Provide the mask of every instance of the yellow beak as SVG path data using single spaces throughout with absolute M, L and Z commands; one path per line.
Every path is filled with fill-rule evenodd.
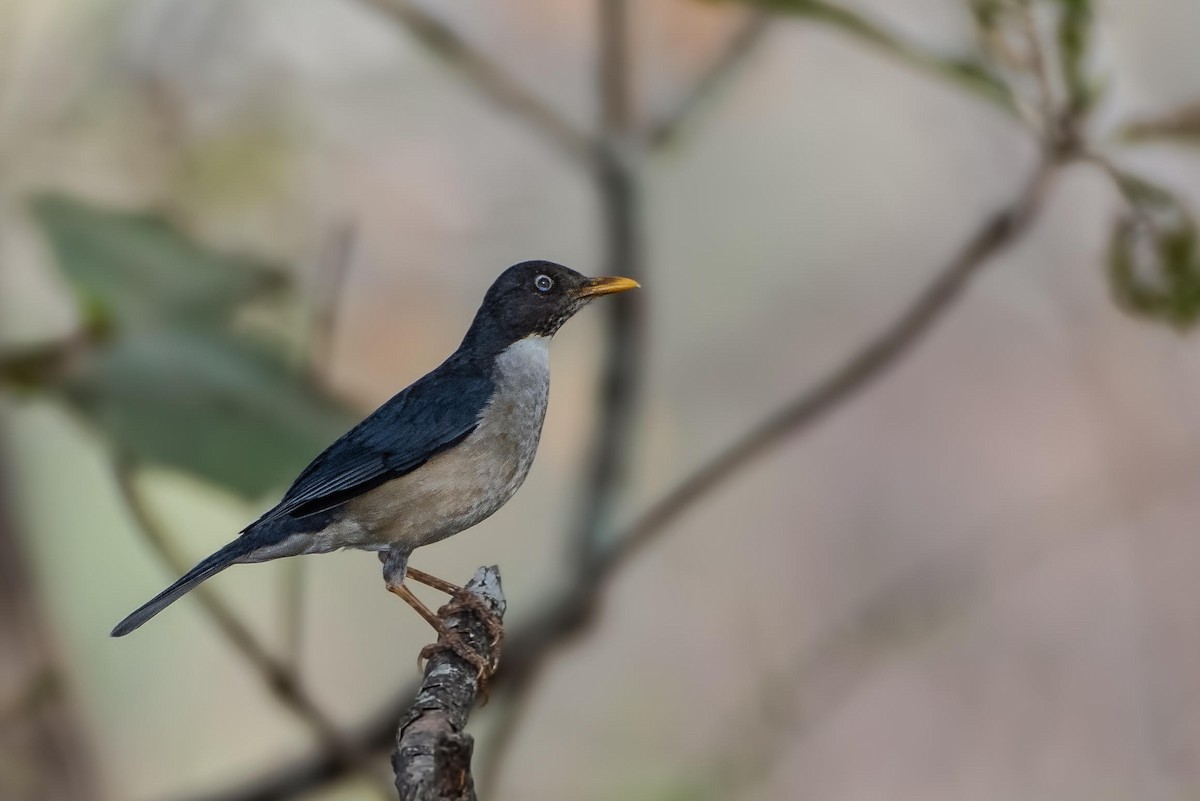
M 588 283 L 576 291 L 576 297 L 589 299 L 598 296 L 622 292 L 640 287 L 639 283 L 633 279 L 622 277 L 598 277 L 589 279 Z

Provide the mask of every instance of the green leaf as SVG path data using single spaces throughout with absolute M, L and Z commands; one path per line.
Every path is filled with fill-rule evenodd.
M 99 305 L 122 326 L 153 327 L 157 325 L 219 325 L 225 323 L 239 303 L 267 291 L 280 289 L 285 283 L 282 272 L 255 260 L 214 253 L 187 238 L 160 216 L 114 212 L 60 196 L 46 196 L 33 201 L 33 213 L 47 235 L 63 271 L 83 298 Z
M 353 422 L 351 415 L 308 377 L 299 375 L 281 349 L 229 326 L 238 308 L 267 288 L 280 286 L 280 273 L 251 260 L 223 256 L 187 238 L 160 217 L 110 212 L 64 198 L 38 201 L 34 210 L 65 272 L 89 307 L 88 317 L 105 322 L 97 329 L 105 335 L 87 337 L 83 349 L 48 385 L 108 439 L 114 451 L 145 462 L 183 471 L 251 497 L 281 486 Z
M 1118 183 L 1133 211 L 1115 223 L 1110 243 L 1109 266 L 1110 283 L 1117 303 L 1132 314 L 1163 321 L 1180 329 L 1192 328 L 1200 317 L 1200 252 L 1197 248 L 1197 230 L 1195 220 L 1186 207 L 1171 193 L 1142 179 L 1126 174 L 1119 174 Z
M 127 454 L 158 465 L 177 468 L 251 497 L 284 484 L 353 422 L 344 410 L 283 363 L 276 354 L 238 339 L 178 330 L 123 337 L 101 351 L 64 385 L 67 399 Z

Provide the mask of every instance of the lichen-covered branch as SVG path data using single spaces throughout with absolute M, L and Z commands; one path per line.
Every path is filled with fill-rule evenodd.
M 370 776 L 368 758 L 364 752 L 347 743 L 332 720 L 306 691 L 292 668 L 270 653 L 230 607 L 225 604 L 210 586 L 204 585 L 196 589 L 193 596 L 233 649 L 258 675 L 271 695 L 309 727 L 343 770 L 356 770 Z M 136 467 L 129 458 L 118 457 L 113 461 L 113 471 L 118 491 L 140 534 L 175 576 L 186 572 L 189 563 L 159 524 L 138 488 L 136 481 Z
M 473 739 L 464 730 L 481 688 L 477 669 L 451 649 L 444 648 L 432 654 L 426 665 L 423 683 L 414 701 L 400 722 L 392 762 L 396 778 L 396 788 L 402 801 L 474 801 L 476 797 L 471 769 Z M 474 611 L 459 604 L 449 604 L 438 615 L 464 642 L 490 662 L 496 658 L 498 645 L 492 641 L 484 621 Z M 497 567 L 480 567 L 465 589 L 476 596 L 499 618 L 503 616 L 506 604 Z

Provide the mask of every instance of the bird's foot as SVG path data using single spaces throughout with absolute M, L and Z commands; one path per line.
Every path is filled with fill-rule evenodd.
M 471 647 L 454 631 L 447 628 L 439 632 L 439 641 L 426 645 L 418 654 L 418 667 L 422 669 L 422 663 L 439 653 L 452 652 L 471 665 L 476 671 L 475 679 L 482 706 L 487 704 L 489 693 L 488 681 L 495 669 L 494 661 L 489 661 L 483 654 Z
M 488 659 L 478 651 L 469 645 L 454 631 L 448 628 L 440 633 L 438 641 L 424 646 L 418 656 L 418 665 L 420 666 L 436 654 L 450 652 L 455 654 L 476 668 L 478 677 L 482 678 L 491 673 L 493 668 Z
M 499 617 L 481 598 L 464 588 L 411 567 L 407 567 L 407 577 L 438 590 L 451 596 L 451 601 L 438 611 L 439 617 L 464 611 L 472 611 L 484 625 L 489 635 L 489 650 L 493 655 L 492 662 L 493 668 L 498 660 L 500 647 L 503 637 L 503 627 Z
M 439 611 L 439 615 L 452 614 L 464 611 L 470 611 L 483 623 L 489 638 L 489 651 L 491 655 L 490 667 L 493 672 L 498 664 L 504 632 L 503 626 L 500 618 L 483 599 L 471 592 L 461 588 L 444 607 Z
M 406 571 L 406 576 L 411 579 L 440 591 L 450 596 L 454 596 L 463 592 L 465 588 L 434 576 L 412 567 L 408 567 Z
M 475 668 L 478 691 L 485 704 L 487 700 L 487 681 L 497 667 L 503 633 L 501 619 L 482 598 L 465 589 L 412 569 L 408 569 L 408 577 L 446 592 L 452 596 L 450 601 L 435 614 L 403 583 L 406 561 L 399 561 L 395 554 L 389 554 L 385 559 L 385 582 L 388 590 L 407 602 L 439 635 L 438 642 L 423 648 L 418 657 L 418 668 L 422 670 L 422 663 L 438 653 L 449 651 L 457 655 Z M 484 653 L 469 646 L 458 632 L 447 625 L 446 617 L 469 611 L 483 626 L 489 639 Z

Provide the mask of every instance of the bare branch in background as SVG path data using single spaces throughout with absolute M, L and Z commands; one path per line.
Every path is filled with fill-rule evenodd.
M 342 303 L 354 261 L 357 241 L 357 232 L 353 225 L 346 221 L 335 225 L 329 236 L 329 242 L 319 262 L 317 272 L 313 281 L 313 293 L 316 300 L 312 313 L 307 339 L 308 366 L 316 375 L 323 376 L 332 366 L 332 358 Z
M 1020 239 L 1035 219 L 1043 198 L 1058 169 L 1074 155 L 1048 155 L 1029 179 L 1015 202 L 991 216 L 962 249 L 891 325 L 884 329 L 827 378 L 770 417 L 659 500 L 631 526 L 619 546 L 606 553 L 606 562 L 625 562 L 708 491 L 719 484 L 744 465 L 781 443 L 784 439 L 812 425 L 881 376 L 921 339 L 955 302 L 972 279 L 993 257 Z
M 493 681 L 497 689 L 531 682 L 554 653 L 586 630 L 601 602 L 608 580 L 697 502 L 752 462 L 835 411 L 895 366 L 952 307 L 974 276 L 993 258 L 1020 240 L 1029 231 L 1054 176 L 1074 154 L 1053 152 L 1042 161 L 1012 203 L 989 217 L 899 317 L 832 373 L 688 477 L 628 527 L 608 549 L 599 554 L 585 578 L 535 606 L 538 612 L 506 639 L 504 659 Z M 344 775 L 328 753 L 321 753 L 263 778 L 251 788 L 240 788 L 211 797 L 211 801 L 265 801 L 285 798 L 327 783 Z M 393 720 L 405 710 L 416 688 L 403 690 L 379 719 L 361 728 L 353 742 L 377 752 L 389 745 L 393 732 Z
M 644 156 L 638 121 L 631 17 L 635 6 L 628 0 L 597 0 L 598 44 L 597 84 L 601 127 L 600 147 L 594 149 L 592 169 L 601 210 L 605 244 L 604 273 L 642 279 L 646 268 L 642 236 L 640 174 Z M 587 452 L 577 516 L 570 535 L 569 567 L 578 577 L 571 583 L 587 587 L 623 488 L 632 454 L 631 447 L 645 362 L 646 332 L 645 307 L 641 293 L 630 293 L 607 305 L 604 363 L 600 380 L 598 421 Z M 512 677 L 506 684 L 507 693 L 495 733 L 482 760 L 482 778 L 493 782 L 521 721 L 537 670 L 505 671 Z
M 504 765 L 516 739 L 516 733 L 525 720 L 533 690 L 532 672 L 514 676 L 505 685 L 498 718 L 489 732 L 486 750 L 480 755 L 475 772 L 479 785 L 485 793 L 491 793 L 500 780 Z
M 60 666 L 44 610 L 38 607 L 32 572 L 14 519 L 5 470 L 8 463 L 0 453 L 0 796 L 7 801 L 91 801 L 102 796 L 92 752 Z
M 645 359 L 646 337 L 645 303 L 642 292 L 622 295 L 606 306 L 604 360 L 600 377 L 598 421 L 589 448 L 581 486 L 582 497 L 570 538 L 573 570 L 587 571 L 607 531 L 627 473 Z M 636 104 L 630 35 L 630 17 L 633 7 L 629 0 L 598 0 L 599 40 L 598 90 L 601 104 L 602 145 L 597 152 L 593 169 L 602 212 L 605 248 L 604 273 L 644 280 L 645 259 L 641 228 L 640 147 L 636 140 Z
M 1010 205 L 989 217 L 899 316 L 828 376 L 685 479 L 620 534 L 610 537 L 611 514 L 620 494 L 641 375 L 644 319 L 633 296 L 612 303 L 597 439 L 593 442 L 579 517 L 572 533 L 572 579 L 560 593 L 547 599 L 509 639 L 495 684 L 513 694 L 501 730 L 510 743 L 526 698 L 552 655 L 588 628 L 600 606 L 610 578 L 703 497 L 758 458 L 816 424 L 896 366 L 949 311 L 981 269 L 1028 232 L 1060 167 L 1079 157 L 1077 142 L 1060 141 L 1060 131 L 1044 131 L 1045 157 Z M 604 217 L 608 271 L 642 278 L 644 256 L 639 232 L 641 147 L 648 141 L 667 141 L 705 94 L 727 77 L 762 35 L 753 18 L 666 122 L 666 134 L 640 134 L 636 126 L 628 18 L 634 6 L 627 0 L 598 0 L 601 33 L 599 75 L 602 129 L 598 142 L 580 133 L 485 59 L 452 30 L 405 0 L 362 0 L 397 19 L 433 51 L 461 69 L 487 95 L 525 119 L 593 171 Z M 828 24 L 908 63 L 945 78 L 1013 113 L 1017 107 L 1009 87 L 979 62 L 932 55 L 852 11 L 822 0 L 763 0 L 757 4 Z M 351 766 L 328 746 L 316 756 L 215 798 L 231 801 L 256 801 L 289 797 L 347 775 Z M 355 751 L 378 753 L 393 740 L 396 718 L 407 710 L 416 688 L 408 688 L 379 716 L 351 738 Z M 1068 122 L 1085 108 L 1067 109 Z M 835 665 L 840 648 L 829 646 Z M 493 767 L 503 751 L 492 754 Z
M 361 771 L 368 776 L 374 776 L 368 757 L 345 740 L 331 720 L 305 691 L 297 677 L 287 665 L 270 654 L 230 608 L 224 604 L 209 585 L 201 585 L 190 593 L 237 653 L 252 667 L 275 698 L 313 731 L 326 751 L 344 773 Z M 174 576 L 182 575 L 192 566 L 156 519 L 137 486 L 134 465 L 127 459 L 114 459 L 113 471 L 120 494 L 136 524 L 138 531 Z
M 813 20 L 838 30 L 908 65 L 947 80 L 953 84 L 1011 114 L 1017 114 L 1016 104 L 1008 86 L 978 61 L 944 56 L 932 53 L 903 39 L 879 24 L 851 9 L 825 0 L 747 0 L 751 4 L 786 15 Z
M 476 668 L 448 647 L 435 652 L 427 663 L 421 688 L 407 713 L 400 721 L 392 762 L 400 801 L 473 801 L 476 797 L 471 767 L 473 740 L 464 730 L 479 690 Z M 486 625 L 475 612 L 452 602 L 439 612 L 439 617 L 471 647 L 491 663 L 495 658 L 497 645 L 492 642 Z M 506 607 L 498 569 L 494 567 L 479 569 L 465 588 L 483 602 L 501 620 Z
M 50 342 L 4 349 L 0 351 L 0 388 L 9 387 L 28 390 L 38 390 L 54 385 L 97 341 L 101 341 L 108 335 L 102 323 L 86 326 L 62 339 Z
M 801 645 L 787 667 L 765 678 L 759 704 L 742 705 L 719 730 L 728 732 L 728 748 L 712 754 L 695 767 L 705 791 L 696 801 L 739 798 L 762 782 L 790 748 L 794 752 L 802 739 L 818 731 L 892 657 L 912 650 L 921 643 L 947 633 L 1022 575 L 1063 557 L 1065 551 L 1101 547 L 1137 528 L 1132 523 L 1162 501 L 1189 491 L 1197 462 L 1193 452 L 1182 459 L 1163 459 L 1162 470 L 1143 477 L 1130 497 L 1106 495 L 1109 479 L 1103 477 L 1086 495 L 1105 499 L 1100 508 L 1086 511 L 1086 520 L 1073 521 L 1071 537 L 1029 539 L 999 556 L 987 545 L 1000 530 L 1026 530 L 1057 510 L 1074 507 L 1079 487 L 1058 488 L 1017 508 L 1016 519 L 990 520 L 961 544 L 934 552 L 866 598 L 810 642 Z M 1113 517 L 1131 523 L 1130 528 L 1112 526 Z
M 742 468 L 816 422 L 880 376 L 910 350 L 956 300 L 973 275 L 997 253 L 1021 237 L 1035 217 L 1047 188 L 1062 161 L 1056 154 L 1043 160 L 1017 200 L 1009 207 L 993 215 L 948 266 L 942 270 L 901 316 L 822 382 L 771 417 L 664 496 L 619 537 L 616 544 L 598 555 L 585 577 L 596 584 L 578 584 L 558 599 L 539 607 L 551 610 L 544 618 L 515 634 L 510 644 L 507 665 L 522 697 L 556 644 L 585 626 L 602 590 L 603 583 L 688 508 Z M 497 771 L 503 752 L 511 746 L 519 710 L 514 706 L 507 710 L 494 746 L 502 754 L 488 757 L 488 778 Z
M 571 159 L 586 166 L 590 163 L 595 144 L 590 136 L 581 130 L 550 105 L 539 99 L 496 62 L 490 60 L 452 28 L 408 0 L 359 0 L 364 4 L 377 10 L 398 23 L 433 53 L 455 68 L 486 96 L 503 109 L 525 122 Z
M 587 586 L 623 490 L 633 452 L 632 442 L 645 363 L 646 333 L 645 304 L 640 292 L 616 298 L 607 308 L 604 364 L 600 381 L 598 421 L 588 452 L 576 521 L 570 536 L 570 569 L 576 574 L 575 585 Z M 628 0 L 601 0 L 597 3 L 599 39 L 598 88 L 603 145 L 595 151 L 594 175 L 605 229 L 605 274 L 642 279 L 646 268 L 642 235 L 640 175 L 643 159 L 637 115 L 631 17 L 634 7 Z M 536 671 L 518 672 L 508 686 L 509 692 L 493 737 L 483 760 L 483 779 L 493 781 L 521 720 Z
M 1028 48 L 1028 71 L 1032 73 L 1037 83 L 1038 93 L 1037 101 L 1039 129 L 1043 136 L 1053 134 L 1053 127 L 1059 123 L 1058 103 L 1055 94 L 1047 56 L 1037 27 L 1037 23 L 1030 0 L 1023 0 L 1016 5 L 1022 32 Z
M 320 380 L 327 381 L 330 369 L 339 311 L 353 260 L 356 237 L 355 229 L 349 223 L 341 223 L 333 228 L 328 247 L 319 260 L 313 282 L 313 294 L 316 300 L 301 358 L 306 362 L 305 368 Z M 283 661 L 297 677 L 302 676 L 303 628 L 305 606 L 306 564 L 303 560 L 293 559 L 284 561 L 280 612 L 283 624 Z
M 704 107 L 719 90 L 728 85 L 764 39 L 772 18 L 762 11 L 753 10 L 735 31 L 728 41 L 712 61 L 682 94 L 674 106 L 666 111 L 658 121 L 649 127 L 645 137 L 648 146 L 654 150 L 674 146 L 690 124 L 695 121 Z
M 1194 145 L 1200 144 L 1200 101 L 1173 110 L 1162 115 L 1137 119 L 1123 127 L 1118 134 L 1119 141 L 1133 144 L 1157 141 L 1170 141 Z

